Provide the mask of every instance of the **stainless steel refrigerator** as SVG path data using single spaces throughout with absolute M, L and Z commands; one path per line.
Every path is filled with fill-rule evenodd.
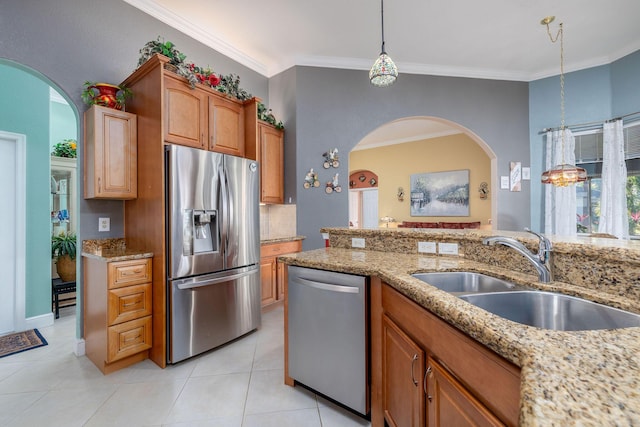
M 259 166 L 255 161 L 228 155 L 175 145 L 166 147 L 167 211 L 167 251 L 168 301 L 167 354 L 169 363 L 175 363 L 226 343 L 259 327 L 261 320 L 260 297 L 259 184 Z

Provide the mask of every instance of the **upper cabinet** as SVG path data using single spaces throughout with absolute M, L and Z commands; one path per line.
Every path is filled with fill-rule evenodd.
M 208 137 L 207 116 L 207 96 L 202 91 L 191 89 L 182 79 L 167 73 L 164 78 L 165 104 L 164 141 L 197 148 L 204 148 Z
M 95 105 L 85 112 L 84 165 L 84 199 L 118 199 L 122 200 L 133 199 L 137 198 L 137 115 L 109 108 Z
M 209 142 L 209 150 L 233 155 L 243 157 L 245 153 L 244 140 L 245 140 L 244 125 L 244 109 L 241 102 L 227 98 L 212 91 L 208 98 L 208 120 Z
M 172 73 L 165 73 L 164 78 L 165 104 L 164 141 L 238 156 L 244 156 L 244 110 L 241 102 L 227 97 L 203 86 L 192 88 L 182 78 Z
M 261 170 L 260 193 L 260 202 L 270 204 L 284 204 L 284 132 L 272 125 L 257 119 L 257 104 L 258 100 L 254 98 L 245 104 L 245 157 L 259 161 Z

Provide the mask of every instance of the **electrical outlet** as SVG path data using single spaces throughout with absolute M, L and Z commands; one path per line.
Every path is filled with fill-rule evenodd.
M 435 254 L 436 252 L 436 243 L 434 242 L 418 242 L 418 252 L 421 253 L 426 253 Z
M 447 255 L 458 255 L 458 244 L 456 243 L 439 243 L 438 246 L 438 250 L 440 254 Z
M 99 222 L 98 231 L 101 232 L 105 232 L 110 231 L 110 218 L 106 217 L 108 218 L 99 218 Z
M 352 238 L 352 247 L 355 248 L 365 248 L 365 239 L 363 238 Z

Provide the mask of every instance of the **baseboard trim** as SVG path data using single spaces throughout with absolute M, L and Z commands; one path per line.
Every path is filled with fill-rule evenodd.
M 43 328 L 54 325 L 54 314 L 52 313 L 45 314 L 28 318 L 25 319 L 25 329 Z
M 81 338 L 76 338 L 74 345 L 73 351 L 75 355 L 79 357 L 85 355 L 85 340 Z

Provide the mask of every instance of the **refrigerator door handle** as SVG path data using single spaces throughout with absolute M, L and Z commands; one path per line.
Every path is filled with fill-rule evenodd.
M 338 285 L 331 284 L 305 279 L 299 277 L 294 280 L 307 286 L 319 289 L 333 292 L 352 293 L 359 293 L 359 289 L 358 287 Z
M 232 214 L 231 209 L 231 203 L 229 194 L 228 183 L 228 178 L 225 163 L 225 167 L 219 170 L 219 177 L 221 189 L 223 218 L 222 216 L 222 241 L 224 242 L 225 258 L 226 259 L 227 255 L 226 253 L 228 249 L 229 245 L 229 240 L 230 226 L 229 222 Z
M 249 269 L 245 269 L 226 275 L 218 275 L 195 279 L 174 280 L 174 285 L 180 290 L 187 290 L 216 284 L 239 279 L 256 273 L 258 269 L 257 266 Z

